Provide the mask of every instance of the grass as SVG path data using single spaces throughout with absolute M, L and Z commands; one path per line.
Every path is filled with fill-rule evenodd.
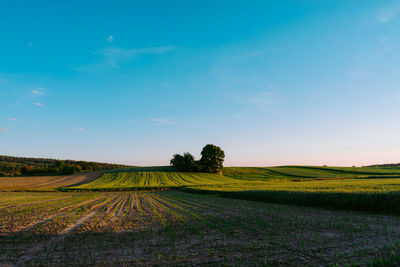
M 400 215 L 400 179 L 392 178 L 376 178 L 372 179 L 357 179 L 335 180 L 310 180 L 300 181 L 286 180 L 264 181 L 249 181 L 240 183 L 225 185 L 205 185 L 189 187 L 185 189 L 187 192 L 209 194 L 218 194 L 224 197 L 235 198 L 256 201 L 297 205 L 314 206 L 327 208 L 342 209 Z
M 400 234 L 397 217 L 357 214 L 338 211 L 328 211 L 305 207 L 287 206 L 223 198 L 213 195 L 200 195 L 174 191 L 158 192 L 121 192 L 101 193 L 85 192 L 55 193 L 58 200 L 47 202 L 34 202 L 21 206 L 11 206 L 7 203 L 8 208 L 0 209 L 0 265 L 63 265 L 102 266 L 106 265 L 173 266 L 201 265 L 234 266 L 290 266 L 294 265 L 311 266 L 340 266 L 356 264 L 364 266 L 370 264 L 375 266 L 390 265 L 398 266 L 400 249 L 398 241 Z M 11 193 L 3 192 L 3 199 L 15 199 L 17 194 L 28 195 L 38 193 Z M 66 195 L 72 197 L 62 198 Z
M 90 183 L 66 188 L 63 190 L 104 190 L 108 189 L 119 190 L 149 189 L 172 188 L 179 188 L 184 186 L 197 185 L 228 184 L 237 182 L 239 182 L 235 179 L 217 174 L 201 173 L 190 173 L 174 172 L 168 167 L 150 167 L 148 168 L 141 168 L 119 169 L 106 172 L 98 179 Z
M 400 169 L 394 168 L 364 167 L 360 168 L 344 167 L 291 166 L 270 167 L 266 168 L 246 167 L 232 167 L 224 168 L 223 175 L 202 173 L 190 173 L 176 172 L 170 167 L 140 167 L 110 170 L 101 175 L 99 172 L 95 173 L 81 174 L 69 177 L 55 176 L 29 177 L 0 177 L 0 191 L 45 191 L 68 190 L 90 190 L 94 191 L 119 190 L 151 190 L 180 188 L 198 186 L 225 187 L 227 191 L 235 187 L 240 188 L 245 187 L 247 191 L 256 188 L 266 189 L 281 190 L 280 186 L 287 187 L 286 190 L 296 186 L 289 183 L 285 184 L 263 184 L 263 182 L 290 181 L 340 180 L 369 179 L 392 179 L 396 183 L 395 179 L 400 177 Z M 310 186 L 318 190 L 326 190 L 323 188 L 340 187 L 339 190 L 345 190 L 344 186 L 350 187 L 354 185 L 364 187 L 360 190 L 365 191 L 364 185 L 371 187 L 370 182 L 350 182 L 349 186 L 341 182 L 332 184 L 327 181 L 323 181 L 323 185 L 318 187 Z M 386 187 L 381 189 L 386 192 Z
M 0 193 L 0 208 L 3 207 L 11 205 L 20 205 L 26 203 L 38 202 L 43 201 L 47 201 L 53 199 L 58 199 L 60 196 L 60 194 L 56 192 L 38 192 L 32 193 L 34 192 L 26 193 L 22 194 L 18 192 L 10 192 L 8 193 Z M 62 197 L 66 197 L 70 196 L 70 194 L 63 194 Z
M 280 167 L 258 168 L 224 168 L 224 175 L 201 173 L 189 173 L 175 172 L 169 167 L 155 167 L 120 169 L 109 171 L 93 182 L 65 188 L 62 190 L 93 191 L 148 190 L 178 189 L 194 193 L 218 194 L 224 197 L 236 198 L 256 201 L 297 205 L 361 211 L 400 215 L 400 178 L 400 170 L 392 168 L 362 167 L 364 168 L 344 167 L 285 166 Z
M 189 188 L 213 191 L 277 191 L 300 192 L 313 192 L 336 193 L 377 193 L 400 192 L 400 179 L 396 178 L 379 178 L 361 179 L 357 179 L 343 179 L 321 180 L 315 180 L 317 179 L 300 181 L 294 180 L 281 180 L 259 181 L 236 181 L 236 183 L 226 184 L 194 185 L 189 187 Z
M 242 187 L 242 183 L 247 182 L 245 187 L 259 187 L 259 182 L 274 181 L 301 181 L 321 179 L 323 180 L 336 179 L 365 179 L 380 178 L 384 179 L 393 178 L 400 178 L 400 170 L 392 168 L 382 168 L 370 167 L 356 168 L 334 167 L 291 166 L 273 167 L 266 168 L 244 167 L 234 167 L 224 168 L 223 175 L 203 173 L 192 173 L 176 172 L 170 167 L 141 167 L 118 169 L 108 171 L 95 181 L 77 186 L 64 187 L 63 190 L 140 190 L 181 188 L 186 187 L 198 186 L 225 187 L 228 189 L 232 186 Z
M 337 179 L 360 178 L 386 178 L 395 177 L 400 178 L 400 168 L 363 167 L 329 167 L 307 166 L 280 166 L 278 167 L 228 167 L 223 169 L 224 175 L 230 177 L 243 180 L 276 180 L 287 179 L 291 180 L 298 179 L 302 180 L 307 179 Z
M 297 205 L 315 206 L 319 207 L 362 211 L 400 215 L 400 179 L 394 177 L 399 177 L 400 171 L 394 168 L 362 167 L 364 168 L 342 167 L 285 166 L 280 167 L 258 168 L 224 168 L 224 175 L 201 173 L 189 173 L 175 172 L 169 167 L 158 167 L 119 169 L 106 172 L 98 179 L 93 182 L 63 189 L 67 190 L 110 191 L 127 190 L 144 190 L 177 189 L 195 193 L 217 194 L 226 197 L 257 201 Z
M 197 173 L 178 173 L 167 167 L 156 167 L 119 169 L 107 172 L 97 179 L 82 184 L 68 187 L 74 190 L 112 191 L 127 190 L 127 192 L 0 192 L 0 265 L 142 265 L 167 265 L 273 266 L 282 265 L 325 266 L 363 265 L 382 266 L 389 265 L 398 266 L 400 262 L 400 231 L 398 226 L 399 218 L 374 214 L 313 208 L 308 205 L 332 209 L 343 209 L 400 215 L 400 170 L 395 168 L 357 168 L 294 166 L 261 168 L 224 168 L 224 175 Z M 0 182 L 0 191 L 6 187 L 27 190 L 31 187 L 40 190 L 54 189 L 62 181 L 43 178 L 40 182 L 19 177 L 22 184 L 14 183 L 14 178 Z M 142 192 L 147 189 L 158 189 L 158 192 Z M 174 187 L 188 192 L 173 191 Z M 67 185 L 71 182 L 63 179 L 62 183 Z M 130 192 L 131 188 L 142 191 Z

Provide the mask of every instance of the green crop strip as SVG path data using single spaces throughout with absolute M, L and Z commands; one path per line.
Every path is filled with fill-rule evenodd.
M 165 224 L 164 220 L 162 216 L 158 211 L 151 203 L 146 197 L 143 197 L 144 200 L 147 204 L 152 210 L 154 213 L 159 219 L 162 224 L 162 225 L 166 225 Z
M 154 195 L 151 196 L 150 194 L 146 194 L 146 198 L 147 197 L 156 203 L 162 208 L 166 211 L 167 211 L 174 215 L 174 217 L 178 220 L 182 220 L 182 216 L 181 216 L 174 211 L 170 209 L 164 205 L 158 200 L 158 202 Z
M 96 193 L 73 193 L 73 199 L 61 199 L 54 203 L 37 203 L 28 208 L 11 208 L 0 212 L 0 224 L 12 228 L 14 223 L 23 223 L 27 225 L 45 216 L 37 213 L 57 214 L 58 208 L 90 201 L 76 209 L 71 207 L 62 215 L 37 225 L 26 232 L 16 234 L 11 231 L 2 232 L 0 252 L 0 265 L 19 265 L 21 257 L 29 256 L 23 264 L 30 265 L 116 265 L 123 263 L 129 265 L 230 265 L 249 266 L 268 265 L 290 265 L 317 266 L 321 265 L 342 266 L 350 265 L 373 266 L 398 266 L 400 253 L 398 239 L 400 235 L 397 217 L 372 215 L 363 213 L 346 212 L 282 205 L 273 205 L 260 202 L 221 198 L 217 194 L 207 195 L 168 191 L 169 192 L 143 192 L 109 193 L 105 195 Z M 140 197 L 146 211 L 151 213 L 141 221 L 138 217 L 140 209 L 130 209 L 127 219 L 109 220 L 102 219 L 108 214 L 123 207 L 135 207 L 136 193 Z M 183 216 L 185 210 L 191 210 L 202 205 L 200 220 L 191 220 L 175 223 L 174 217 L 166 216 L 165 207 Z M 77 223 L 89 213 L 94 207 L 98 208 L 97 213 L 83 224 Z M 18 216 L 4 221 L 9 211 Z M 108 204 L 109 209 L 96 207 L 101 204 Z M 159 227 L 159 215 L 163 220 L 163 227 Z M 43 247 L 37 251 L 31 249 L 36 246 Z M 70 228 L 76 224 L 78 228 Z M 70 229 L 67 235 L 65 229 Z
M 134 193 L 135 195 L 135 199 L 137 203 L 137 206 L 139 210 L 139 213 L 141 217 L 143 216 L 143 212 L 140 201 L 138 195 L 138 193 Z
M 196 219 L 200 219 L 200 216 L 194 212 L 185 209 L 178 205 L 177 204 L 179 204 L 175 201 L 176 204 L 174 204 L 172 199 L 167 200 L 164 196 L 156 195 L 154 193 L 153 197 L 154 197 L 158 200 L 163 202 L 177 209 L 181 210 L 181 211 L 190 215 L 196 218 Z M 179 203 L 181 205 L 186 206 L 193 209 L 193 206 L 192 206 L 185 204 Z
M 128 201 L 127 208 L 124 215 L 124 219 L 125 221 L 128 215 L 129 215 L 132 201 L 132 193 L 129 193 L 128 198 L 129 198 Z
M 129 192 L 128 194 L 124 194 L 122 199 L 120 201 L 114 208 L 113 210 L 118 211 L 124 203 L 127 198 L 129 197 Z

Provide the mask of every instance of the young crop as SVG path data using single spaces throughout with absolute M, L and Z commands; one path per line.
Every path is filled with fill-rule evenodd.
M 151 192 L 147 191 L 125 192 L 84 192 L 44 193 L 42 198 L 27 192 L 27 202 L 14 193 L 0 193 L 0 256 L 0 265 L 220 265 L 310 265 L 361 265 L 387 263 L 397 266 L 400 261 L 396 255 L 400 255 L 398 217 L 352 212 L 346 212 L 306 207 L 281 205 L 235 199 L 244 198 L 266 201 L 290 201 L 316 205 L 315 203 L 336 203 L 339 207 L 343 204 L 367 203 L 374 208 L 376 199 L 393 209 L 398 204 L 390 204 L 381 191 L 363 196 L 358 192 L 331 192 L 336 182 L 338 190 L 349 190 L 352 184 L 362 180 L 350 180 L 296 182 L 292 181 L 273 181 L 256 182 L 258 187 L 271 185 L 271 190 L 253 191 L 246 190 L 247 181 L 241 181 L 241 187 L 237 184 L 208 183 L 194 188 L 198 194 L 176 191 Z M 188 183 L 201 184 L 210 178 L 197 174 L 178 174 L 164 169 L 155 176 L 148 171 L 138 171 L 133 177 L 125 171 L 109 172 L 107 184 L 115 182 L 115 173 L 119 174 L 118 183 L 134 183 L 146 186 L 153 184 L 179 184 Z M 381 184 L 368 178 L 364 187 L 373 190 L 373 185 L 396 187 L 394 180 L 381 179 Z M 288 190 L 275 191 L 279 183 L 288 183 Z M 353 202 L 347 202 L 346 197 L 333 198 L 338 193 L 351 197 Z M 389 193 L 392 203 L 398 203 L 396 193 Z M 289 174 L 295 168 L 283 169 L 277 172 Z M 309 194 L 326 194 L 314 199 Z M 299 169 L 297 175 L 310 170 Z M 327 188 L 321 188 L 321 182 L 326 182 Z M 327 192 L 312 192 L 321 189 Z M 321 173 L 327 170 L 314 170 Z M 205 188 L 211 191 L 198 191 Z

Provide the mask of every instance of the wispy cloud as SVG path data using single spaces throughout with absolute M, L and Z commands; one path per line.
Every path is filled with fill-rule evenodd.
M 101 55 L 106 58 L 107 63 L 114 68 L 118 68 L 120 64 L 122 64 L 126 61 L 135 59 L 136 56 L 147 54 L 163 54 L 177 48 L 172 46 L 164 46 L 162 47 L 153 47 L 137 49 L 133 49 L 111 48 L 105 48 L 97 53 Z
M 389 40 L 386 36 L 385 38 L 381 38 L 379 41 L 380 43 L 380 47 L 378 51 L 377 50 L 377 55 L 380 56 L 384 56 L 390 53 L 395 47 L 391 45 L 390 44 Z
M 0 127 L 0 132 L 5 133 L 3 132 L 7 132 L 10 131 L 6 128 L 4 128 Z
M 114 41 L 114 37 L 115 36 L 111 35 L 107 38 L 107 42 L 112 43 Z
M 45 107 L 45 105 L 41 103 L 37 102 L 36 102 L 34 103 L 33 104 L 40 107 Z
M 162 46 L 158 47 L 152 47 L 136 49 L 127 49 L 116 47 L 102 49 L 94 53 L 100 56 L 100 61 L 89 64 L 80 66 L 73 69 L 79 71 L 92 72 L 101 70 L 105 68 L 111 68 L 118 69 L 122 65 L 130 62 L 134 60 L 141 55 L 155 55 L 162 54 L 178 49 L 174 46 Z
M 163 124 L 170 125 L 174 125 L 178 124 L 176 122 L 165 119 L 155 118 L 151 118 L 150 121 Z
M 231 104 L 231 102 L 226 102 L 218 101 L 212 102 L 214 101 L 206 102 L 193 102 L 187 101 L 189 102 L 174 102 L 162 104 L 165 106 L 207 106 L 220 105 L 224 105 Z
M 263 105 L 261 106 L 267 107 L 274 104 L 276 104 L 280 101 L 278 101 L 276 92 L 266 91 L 252 96 L 248 99 L 249 103 L 254 104 Z
M 13 117 L 8 119 L 11 121 L 20 122 L 21 120 Z
M 83 132 L 87 132 L 87 129 L 83 128 L 76 128 L 77 131 Z
M 34 94 L 38 95 L 42 95 L 45 93 L 42 91 L 34 90 L 30 91 Z
M 31 47 L 34 45 L 30 42 L 28 42 L 27 45 Z
M 378 15 L 376 20 L 382 23 L 387 23 L 396 18 L 400 11 L 400 6 L 394 6 L 390 7 L 386 7 L 380 10 Z
M 249 51 L 246 51 L 241 53 L 237 56 L 232 59 L 233 62 L 235 62 L 248 59 L 261 57 L 265 55 L 272 54 L 281 53 L 285 50 L 282 48 L 276 48 L 272 49 L 256 50 Z
M 359 67 L 358 66 L 351 68 L 348 72 L 349 76 L 355 77 L 357 78 L 368 79 L 372 77 L 373 76 L 373 72 L 370 68 L 370 67 L 365 66 L 363 67 Z

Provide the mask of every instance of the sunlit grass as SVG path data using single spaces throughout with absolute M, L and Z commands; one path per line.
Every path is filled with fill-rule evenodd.
M 395 192 L 400 191 L 400 179 L 396 178 L 379 178 L 375 179 L 350 179 L 328 180 L 322 180 L 296 181 L 291 180 L 271 181 L 246 181 L 220 185 L 216 184 L 212 185 L 206 185 L 192 186 L 189 188 L 203 189 L 201 190 L 224 191 L 285 191 L 308 192 L 330 192 L 353 193 L 378 193 Z
M 111 171 L 104 174 L 98 179 L 93 182 L 74 187 L 70 187 L 70 189 L 109 189 L 107 188 L 123 189 L 157 188 L 158 187 L 164 188 L 185 186 L 194 185 L 225 184 L 238 182 L 237 180 L 217 174 L 201 173 L 186 173 L 163 171 L 138 171 L 134 170 L 128 171 L 118 171 Z

